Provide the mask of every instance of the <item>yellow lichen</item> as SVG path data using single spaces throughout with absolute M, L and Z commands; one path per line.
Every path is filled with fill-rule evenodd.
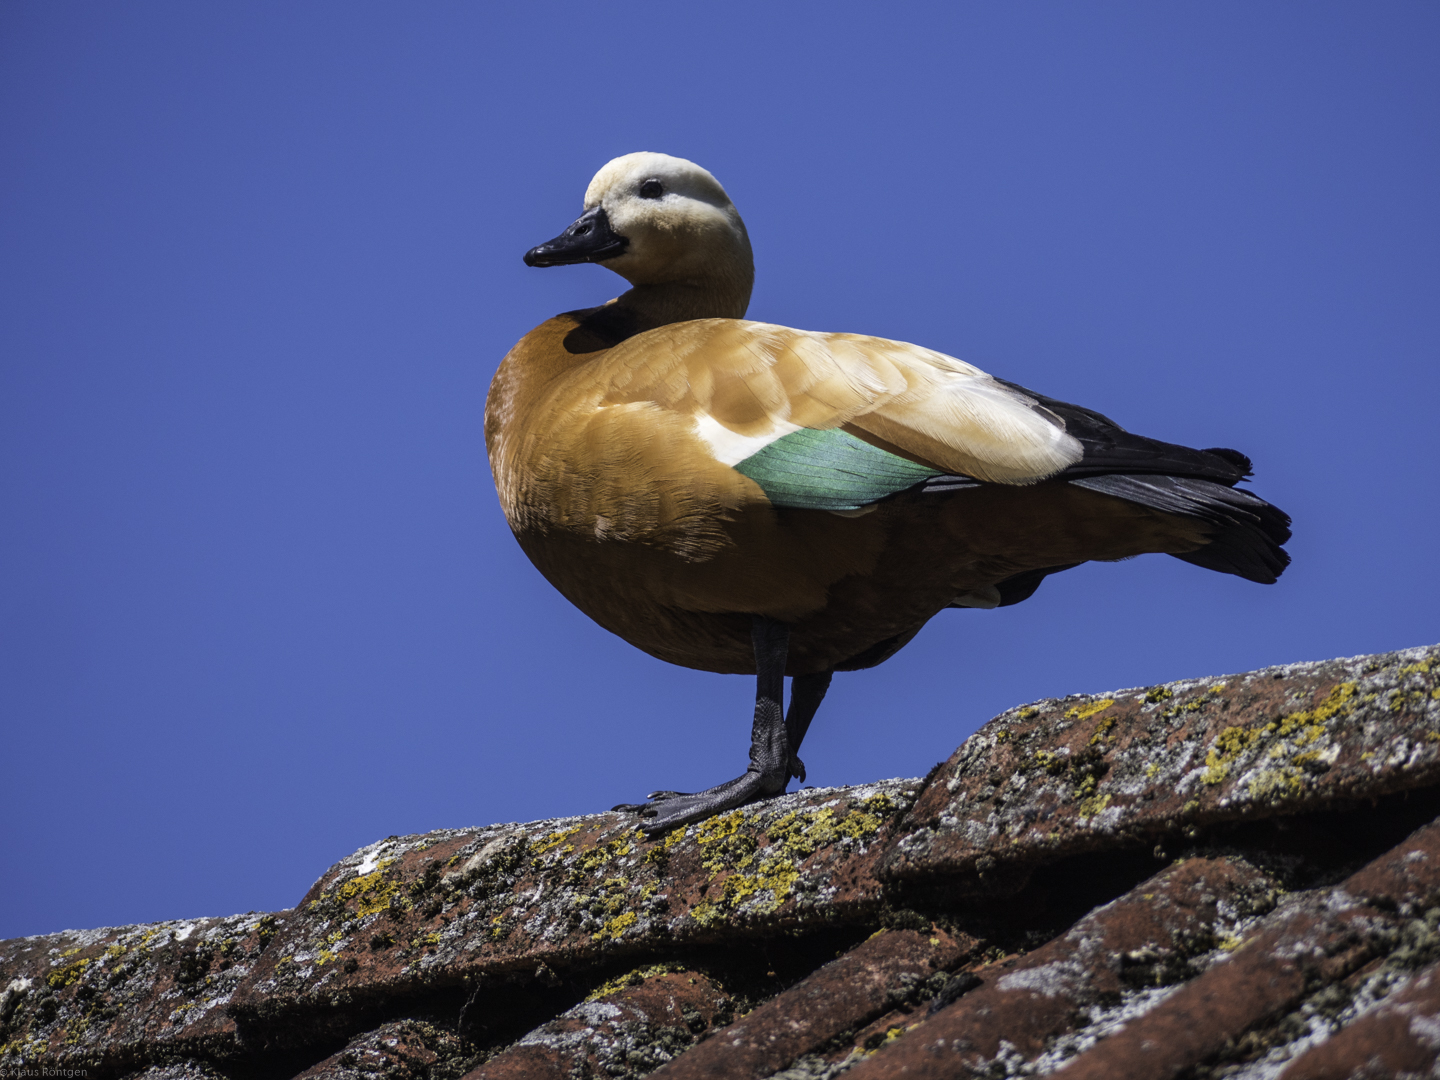
M 725 910 L 719 905 L 710 901 L 702 901 L 690 909 L 689 916 L 702 926 L 708 926 L 725 918 Z
M 1112 799 L 1111 793 L 1102 795 L 1096 795 L 1082 800 L 1079 806 L 1079 817 L 1084 818 L 1096 817 L 1107 808 Z
M 1304 787 L 1303 772 L 1294 766 L 1286 765 L 1278 768 L 1263 770 L 1252 779 L 1248 786 L 1249 794 L 1258 799 L 1296 797 L 1302 794 Z
M 1107 735 L 1116 726 L 1116 720 L 1112 717 L 1101 721 L 1097 726 L 1089 741 L 1089 745 L 1093 746 L 1101 744 Z
M 599 931 L 592 935 L 592 940 L 598 942 L 606 940 L 618 940 L 628 928 L 636 924 L 638 917 L 633 911 L 626 911 L 607 921 Z
M 1287 714 L 1259 728 L 1229 727 L 1220 732 L 1206 756 L 1206 767 L 1201 779 L 1208 785 L 1218 785 L 1230 776 L 1232 764 L 1249 750 L 1276 738 L 1289 741 L 1276 743 L 1268 752 L 1269 759 L 1278 760 L 1321 739 L 1325 733 L 1325 722 L 1350 711 L 1356 690 L 1356 683 L 1340 683 L 1332 688 L 1323 700 L 1310 709 Z M 1275 770 L 1268 770 L 1250 784 L 1252 795 L 1268 797 L 1298 794 L 1303 784 L 1301 773 L 1287 765 Z M 1309 761 L 1319 760 L 1317 756 L 1301 755 Z
M 91 962 L 91 958 L 83 958 L 52 972 L 47 977 L 47 983 L 51 989 L 60 989 L 71 985 L 79 980 L 83 975 L 85 970 Z M 73 949 L 62 955 L 66 957 L 74 955 L 80 949 Z
M 576 866 L 583 872 L 589 873 L 594 871 L 604 864 L 616 858 L 630 854 L 635 850 L 630 836 L 624 835 L 616 839 L 598 846 L 581 856 Z
M 376 869 L 370 873 L 353 878 L 343 884 L 335 894 L 341 902 L 356 901 L 356 917 L 361 918 L 389 909 L 399 889 L 399 882 L 385 880 L 385 873 L 398 859 L 386 859 L 379 862 Z M 411 907 L 410 901 L 402 895 L 397 898 L 404 907 Z
M 1279 720 L 1276 730 L 1284 738 L 1304 726 L 1322 724 L 1333 717 L 1347 713 L 1351 709 L 1350 699 L 1354 697 L 1357 690 L 1357 682 L 1346 682 L 1338 684 L 1332 688 L 1324 699 L 1310 710 L 1304 710 L 1284 716 Z
M 639 986 L 649 979 L 686 970 L 684 965 L 676 963 L 661 963 L 638 968 L 616 978 L 606 981 L 595 988 L 584 1000 L 592 1002 L 631 987 Z
M 1207 753 L 1205 771 L 1202 775 L 1202 781 L 1208 785 L 1216 785 L 1222 782 L 1229 776 L 1231 764 L 1262 737 L 1262 733 L 1251 729 L 1237 726 L 1224 729 L 1217 736 L 1213 745 Z
M 755 875 L 733 874 L 725 879 L 721 902 L 734 910 L 758 895 L 767 892 L 771 895 L 769 899 L 757 905 L 756 910 L 760 913 L 770 913 L 778 909 L 791 892 L 800 875 L 798 870 L 783 857 L 763 859 Z
M 1402 666 L 1399 670 L 1399 674 L 1404 675 L 1418 673 L 1428 673 L 1431 669 L 1431 662 L 1427 659 L 1414 664 Z
M 1082 706 L 1077 706 L 1066 711 L 1065 718 L 1073 720 L 1085 719 L 1098 714 L 1113 706 L 1116 700 L 1112 698 L 1108 698 Z
M 1153 779 L 1160 773 L 1161 769 L 1159 764 L 1152 763 L 1145 768 L 1145 775 L 1147 779 Z
M 1176 705 L 1164 710 L 1159 714 L 1162 719 L 1171 719 L 1183 714 L 1202 710 L 1223 692 L 1227 685 L 1222 683 L 1211 687 L 1195 699 L 1183 704 Z
M 758 842 L 753 835 L 739 831 L 745 818 L 744 811 L 737 810 L 732 813 L 709 819 L 699 826 L 696 837 L 702 854 L 702 866 L 712 877 L 725 869 L 727 865 L 743 867 L 749 865 L 751 856 L 758 846 Z
M 1145 698 L 1146 702 L 1153 704 L 1173 697 L 1173 692 L 1165 686 L 1156 686 L 1146 691 Z
M 887 817 L 895 813 L 898 808 L 890 797 L 883 793 L 877 793 L 860 802 L 860 808 L 867 813 L 883 817 Z
M 531 854 L 537 857 L 562 844 L 570 837 L 581 831 L 580 825 L 571 828 L 557 831 L 546 834 L 537 840 L 531 847 Z
M 1064 772 L 1068 767 L 1068 758 L 1042 749 L 1034 752 L 1034 760 L 1036 765 L 1051 775 L 1058 775 Z
M 764 847 L 753 834 L 740 830 L 745 815 L 740 811 L 714 818 L 698 827 L 697 837 L 702 853 L 702 865 L 713 880 L 726 873 L 718 898 L 704 902 L 693 907 L 689 914 L 704 926 L 745 905 L 753 911 L 767 913 L 778 909 L 793 892 L 802 874 L 798 865 L 820 848 L 847 840 L 863 841 L 877 834 L 887 817 L 897 811 L 893 800 L 884 794 L 876 794 L 840 816 L 835 807 L 790 811 L 767 827 Z

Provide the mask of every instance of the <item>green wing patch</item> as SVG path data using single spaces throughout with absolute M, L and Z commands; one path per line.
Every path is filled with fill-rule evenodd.
M 855 510 L 913 486 L 944 472 L 915 463 L 874 446 L 839 429 L 801 429 L 780 438 L 733 467 L 756 482 L 774 505 L 781 507 L 833 510 Z

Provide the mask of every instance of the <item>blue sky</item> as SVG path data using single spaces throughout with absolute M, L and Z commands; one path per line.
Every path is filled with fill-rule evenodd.
M 719 176 L 748 222 L 759 267 L 751 318 L 914 340 L 1171 442 L 1238 447 L 1256 460 L 1254 489 L 1294 515 L 1293 567 L 1267 588 L 1156 556 L 1069 572 L 1011 610 L 946 612 L 885 667 L 839 677 L 804 746 L 812 784 L 922 774 L 994 713 L 1030 699 L 1436 642 L 1440 166 L 1440 9 L 1430 3 L 1114 3 L 614 5 L 10 3 L 0 7 L 0 575 L 0 714 L 5 782 L 0 936 L 290 906 L 334 859 L 385 835 L 600 810 L 658 787 L 693 789 L 736 775 L 747 749 L 752 682 L 664 666 L 589 623 L 528 566 L 498 511 L 480 421 L 488 380 L 508 347 L 548 315 L 615 296 L 622 282 L 598 266 L 528 270 L 519 256 L 570 223 L 591 174 L 610 157 L 643 148 L 693 158 Z

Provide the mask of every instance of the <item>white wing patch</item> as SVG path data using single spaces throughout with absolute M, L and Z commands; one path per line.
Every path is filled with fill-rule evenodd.
M 789 434 L 800 429 L 799 425 L 780 420 L 773 421 L 771 429 L 763 435 L 743 435 L 724 426 L 707 413 L 701 411 L 694 416 L 696 434 L 706 443 L 715 459 L 726 465 L 732 466 L 750 457 L 768 445 Z

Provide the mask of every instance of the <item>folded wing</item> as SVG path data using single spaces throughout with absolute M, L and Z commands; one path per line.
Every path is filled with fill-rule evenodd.
M 856 335 L 814 333 L 768 324 L 735 320 L 698 320 L 665 326 L 631 338 L 610 351 L 607 404 L 647 400 L 691 415 L 697 432 L 718 460 L 733 467 L 798 430 L 850 431 L 862 440 L 887 444 L 902 457 L 931 467 L 933 473 L 956 473 L 995 483 L 1030 483 L 1059 472 L 1083 457 L 1081 443 L 1066 432 L 1064 422 L 1030 396 L 955 358 L 907 343 Z M 829 449 L 843 442 L 816 443 Z

